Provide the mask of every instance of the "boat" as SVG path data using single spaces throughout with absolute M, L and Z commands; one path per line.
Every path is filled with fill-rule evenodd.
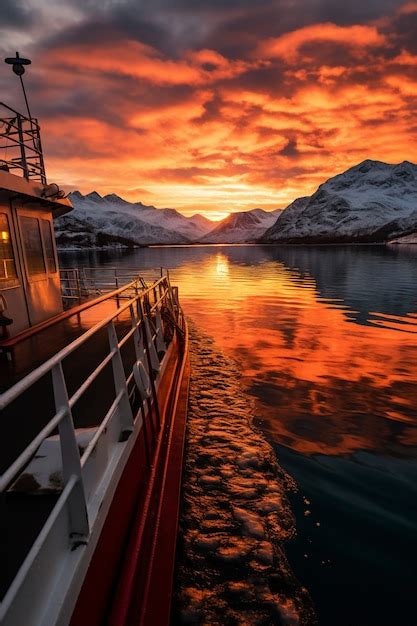
M 137 268 L 76 268 L 59 270 L 52 220 L 72 210 L 71 204 L 57 185 L 46 181 L 39 122 L 29 114 L 25 115 L 0 102 L 0 151 L 7 143 L 8 151 L 0 165 L 0 407 L 2 414 L 0 500 L 5 552 L 1 558 L 2 568 L 0 623 L 4 626 L 168 625 L 171 605 L 189 380 L 188 331 L 176 287 L 172 285 L 168 270 L 143 273 Z M 9 61 L 20 78 L 29 60 L 17 56 Z

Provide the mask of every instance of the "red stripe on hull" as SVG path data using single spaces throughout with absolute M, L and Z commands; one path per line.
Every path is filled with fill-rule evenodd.
M 158 575 L 158 595 L 155 612 L 147 623 L 153 626 L 162 626 L 169 623 L 170 608 L 178 519 L 183 449 L 189 381 L 188 336 L 182 350 L 177 347 L 168 364 L 158 395 L 162 425 L 151 453 L 152 463 L 150 467 L 146 464 L 145 435 L 143 428 L 139 434 L 119 482 L 77 602 L 71 621 L 71 626 L 98 626 L 106 623 L 112 626 L 143 625 L 142 616 L 149 615 L 149 609 L 154 603 L 152 581 L 163 563 L 162 571 Z M 157 607 L 163 603 L 164 608 L 161 612 Z

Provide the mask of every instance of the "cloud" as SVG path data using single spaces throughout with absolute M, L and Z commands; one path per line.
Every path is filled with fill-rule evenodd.
M 417 2 L 409 2 L 400 7 L 398 13 L 402 15 L 409 15 L 415 13 L 417 13 Z
M 20 28 L 29 26 L 34 18 L 32 10 L 25 4 L 17 2 L 14 0 L 2 0 L 1 7 L 1 27 L 20 27 Z
M 284 148 L 279 151 L 279 154 L 285 157 L 287 157 L 291 159 L 295 159 L 299 156 L 299 152 L 297 146 L 297 141 L 294 137 L 294 139 L 289 139 L 287 144 Z
M 148 45 L 137 41 L 117 39 L 113 37 L 108 39 L 81 44 L 62 45 L 55 47 L 52 55 L 49 49 L 42 59 L 44 67 L 71 69 L 75 71 L 88 72 L 94 76 L 98 74 L 126 76 L 156 84 L 167 85 L 206 85 L 221 80 L 232 78 L 258 65 L 258 63 L 240 60 L 229 60 L 213 50 L 188 51 L 182 58 L 170 58 Z
M 260 45 L 257 52 L 258 56 L 269 58 L 280 57 L 288 63 L 294 63 L 301 57 L 307 56 L 303 52 L 304 47 L 309 44 L 315 44 L 314 54 L 320 54 L 320 46 L 324 43 L 330 43 L 347 46 L 347 47 L 360 50 L 377 46 L 383 46 L 386 42 L 386 38 L 373 26 L 365 26 L 359 25 L 343 27 L 330 23 L 312 25 L 292 32 L 284 34 L 277 38 L 272 38 L 267 40 Z
M 253 207 L 276 208 L 313 191 L 325 179 L 368 157 L 394 162 L 414 158 L 417 133 L 414 117 L 417 101 L 417 55 L 415 33 L 417 15 L 411 5 L 394 0 L 355 0 L 343 4 L 328 0 L 307 3 L 300 0 L 265 0 L 255 3 L 245 0 L 156 0 L 152 2 L 80 0 L 54 3 L 49 13 L 47 0 L 26 0 L 31 18 L 16 31 L 27 44 L 33 60 L 26 81 L 33 109 L 41 120 L 48 176 L 67 187 L 118 193 L 136 200 L 152 195 L 154 205 L 174 206 L 189 213 L 199 210 L 221 213 Z M 6 67 L 0 75 L 0 88 L 21 96 Z

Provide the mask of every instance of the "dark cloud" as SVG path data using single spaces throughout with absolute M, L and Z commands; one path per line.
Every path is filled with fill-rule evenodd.
M 141 19 L 138 14 L 131 15 L 118 12 L 113 16 L 107 16 L 101 15 L 89 16 L 83 21 L 46 37 L 40 43 L 42 50 L 52 50 L 56 47 L 87 45 L 93 48 L 95 44 L 101 44 L 104 40 L 108 43 L 127 39 L 140 42 L 170 54 L 173 49 L 173 43 L 169 30 L 160 25 Z M 131 60 L 126 55 L 126 64 Z
M 40 75 L 37 81 L 32 84 L 31 95 L 39 118 L 55 118 L 66 117 L 79 118 L 92 117 L 117 127 L 130 127 L 126 120 L 126 113 L 134 111 L 138 113 L 151 109 L 156 112 L 160 109 L 185 102 L 191 98 L 194 92 L 192 86 L 182 85 L 167 86 L 153 85 L 151 90 L 148 84 L 125 75 L 113 74 L 104 82 L 99 80 L 92 83 L 90 74 L 78 74 L 73 72 L 68 74 L 72 80 L 66 89 L 62 90 L 60 86 L 55 87 L 48 73 Z M 145 127 L 142 132 L 146 131 Z
M 194 118 L 193 122 L 198 125 L 199 124 L 204 124 L 211 121 L 214 121 L 219 118 L 220 113 L 223 100 L 218 93 L 214 93 L 211 99 L 203 105 L 204 111 L 200 116 Z
M 292 159 L 296 159 L 299 155 L 300 154 L 297 147 L 297 142 L 296 138 L 292 138 L 294 139 L 289 139 L 287 145 L 281 150 L 279 152 L 280 155 Z
M 332 22 L 342 25 L 361 24 L 391 14 L 403 4 L 403 0 L 352 0 L 348 2 L 341 0 L 265 0 L 256 2 L 243 0 L 219 0 L 214 2 L 210 0 L 158 0 L 144 5 L 153 7 L 147 14 L 150 20 L 159 18 L 161 12 L 180 12 L 182 19 L 194 17 L 196 30 L 202 36 L 194 41 L 194 46 L 202 46 L 215 49 L 228 56 L 239 58 L 247 56 L 257 45 L 260 40 L 269 37 L 276 37 L 287 32 L 320 22 Z M 198 19 L 204 20 L 206 28 L 197 29 Z M 181 48 L 181 40 L 176 42 Z M 126 16 L 128 11 L 125 6 Z
M 318 21 L 331 21 L 341 25 L 347 25 L 366 22 L 391 14 L 399 7 L 404 4 L 403 0 L 351 0 L 347 2 L 343 0 L 319 0 L 313 3 L 316 8 L 314 17 Z
M 10 27 L 25 28 L 31 25 L 34 19 L 34 11 L 22 3 L 21 0 L 1 0 L 0 9 L 0 28 Z
M 406 49 L 414 54 L 417 54 L 417 10 L 416 12 L 399 16 L 391 26 L 394 30 L 396 37 L 397 47 Z
M 121 36 L 145 43 L 174 56 L 186 49 L 211 48 L 233 58 L 246 58 L 262 39 L 272 37 L 319 22 L 332 22 L 342 25 L 361 23 L 390 14 L 402 4 L 401 0 L 352 0 L 348 2 L 337 0 L 242 0 L 141 0 L 110 0 L 68 0 L 65 6 L 76 8 L 84 17 L 75 26 L 54 32 L 53 24 L 49 42 L 45 41 L 43 45 L 52 46 L 60 40 L 67 44 L 94 41 L 107 36 L 111 42 L 114 37 Z M 28 16 L 18 3 L 11 0 L 3 0 L 6 10 L 14 24 L 19 24 L 19 15 L 23 29 L 27 24 L 23 18 Z M 36 0 L 32 0 L 32 13 L 36 13 Z

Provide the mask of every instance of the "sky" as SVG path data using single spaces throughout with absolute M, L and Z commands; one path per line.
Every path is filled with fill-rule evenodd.
M 260 207 L 269 210 L 284 207 L 298 197 L 310 194 L 328 178 L 368 158 L 394 163 L 417 160 L 417 2 L 386 0 L 127 0 L 1 0 L 0 25 L 0 51 L 4 57 L 18 53 L 33 59 L 25 77 L 33 113 L 41 123 L 48 179 L 70 190 L 118 194 L 128 199 L 162 207 L 174 207 L 188 215 L 200 212 L 212 219 L 221 219 L 230 212 Z M 24 107 L 16 78 L 5 64 L 0 65 L 1 99 L 23 111 Z

